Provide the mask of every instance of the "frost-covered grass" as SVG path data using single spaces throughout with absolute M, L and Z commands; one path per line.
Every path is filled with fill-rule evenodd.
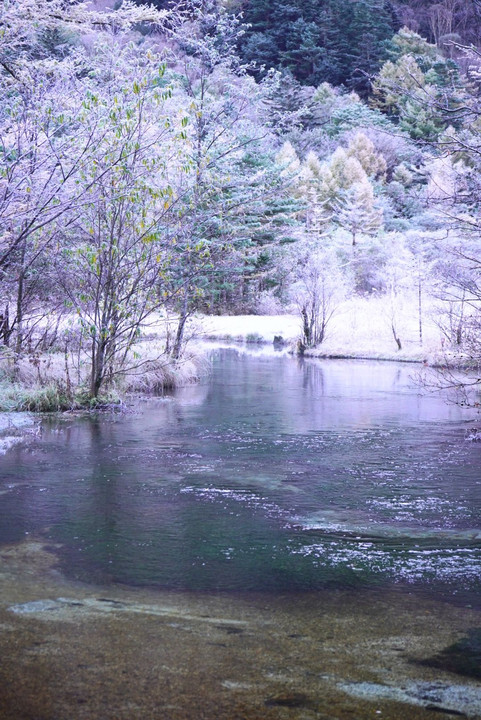
M 4 380 L 0 385 L 0 412 L 46 412 L 68 410 L 77 406 L 77 402 L 73 399 L 68 397 L 64 387 L 57 383 L 49 383 L 45 385 L 40 385 L 36 384 L 28 386 L 17 382 L 12 382 Z
M 65 357 L 60 353 L 45 353 L 40 355 L 20 357 L 14 364 L 13 356 L 6 350 L 0 357 L 0 412 L 44 412 L 66 410 L 77 406 L 78 402 L 69 388 L 65 370 Z M 80 382 L 76 394 L 80 394 Z
M 441 333 L 434 321 L 434 303 L 426 299 L 422 312 L 422 344 L 419 335 L 419 315 L 416 297 L 405 295 L 392 299 L 385 296 L 355 297 L 341 303 L 328 326 L 325 340 L 319 347 L 306 351 L 307 355 L 323 357 L 330 356 L 397 360 L 434 363 L 444 360 L 444 351 L 441 341 Z M 291 312 L 285 315 L 211 316 L 203 318 L 204 338 L 214 341 L 250 343 L 255 336 L 257 342 L 273 343 L 275 336 L 280 336 L 294 348 L 301 335 L 301 317 Z M 402 350 L 398 349 L 393 335 L 392 323 L 401 342 Z
M 158 393 L 165 389 L 184 385 L 197 380 L 208 371 L 208 360 L 201 341 L 206 340 L 219 344 L 244 343 L 246 348 L 262 348 L 264 344 L 272 345 L 275 338 L 282 338 L 286 347 L 295 352 L 297 341 L 301 335 L 301 319 L 291 310 L 289 314 L 236 316 L 197 316 L 191 320 L 187 333 L 191 341 L 182 359 L 176 362 L 165 353 L 166 336 L 172 329 L 163 317 L 154 318 L 145 328 L 145 335 L 131 352 L 126 365 L 129 369 L 115 376 L 99 400 L 101 404 L 118 402 L 128 393 Z M 434 303 L 424 299 L 422 320 L 423 337 L 420 343 L 417 298 L 407 294 L 393 299 L 385 296 L 355 297 L 340 303 L 328 327 L 326 339 L 319 347 L 307 350 L 306 355 L 321 357 L 341 357 L 422 362 L 432 365 L 444 362 L 450 350 L 441 344 L 441 333 L 434 321 Z M 92 406 L 86 390 L 88 382 L 88 359 L 69 354 L 67 374 L 65 353 L 51 352 L 38 356 L 21 358 L 14 369 L 12 357 L 0 356 L 0 411 L 22 411 L 45 412 Z M 392 331 L 393 322 L 403 349 L 398 349 Z
M 163 352 L 163 340 L 156 337 L 137 344 L 135 348 L 135 357 L 131 358 L 129 363 L 130 369 L 119 380 L 120 385 L 125 392 L 136 392 L 153 393 L 160 392 L 164 389 L 182 386 L 196 381 L 207 372 L 208 366 L 207 358 L 201 353 L 185 352 L 183 357 L 175 361 Z
M 51 352 L 33 356 L 21 357 L 14 365 L 13 358 L 6 353 L 0 357 L 0 412 L 52 412 L 119 404 L 125 395 L 132 392 L 159 393 L 165 389 L 184 385 L 197 380 L 207 369 L 207 359 L 201 354 L 186 353 L 181 360 L 174 360 L 164 353 L 164 339 L 154 336 L 138 343 L 131 351 L 123 371 L 116 374 L 106 386 L 97 399 L 90 398 L 88 393 L 89 367 L 86 358 L 58 352 Z
M 443 353 L 440 330 L 432 320 L 432 304 L 426 303 L 422 318 L 422 342 L 419 333 L 419 318 L 418 309 L 413 299 L 408 296 L 397 298 L 394 309 L 390 298 L 380 296 L 376 297 L 350 299 L 342 304 L 329 326 L 325 342 L 309 354 L 320 356 L 334 355 L 338 356 L 425 362 L 431 363 L 439 361 Z M 403 346 L 399 349 L 395 340 L 392 325 Z

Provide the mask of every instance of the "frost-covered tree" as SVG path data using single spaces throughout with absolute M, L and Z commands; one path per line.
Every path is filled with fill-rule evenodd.
M 401 128 L 408 132 L 414 139 L 434 141 L 449 123 L 457 123 L 464 113 L 465 88 L 460 77 L 459 69 L 454 61 L 445 58 L 435 45 L 430 44 L 410 29 L 402 28 L 394 38 L 391 44 L 391 52 L 392 60 L 388 60 L 381 68 L 373 84 L 373 104 L 393 116 L 399 123 Z
M 299 254 L 295 271 L 295 279 L 291 287 L 291 294 L 297 308 L 301 321 L 301 336 L 298 347 L 301 354 L 306 349 L 320 345 L 326 338 L 329 326 L 347 291 L 346 281 L 335 253 L 331 251 L 319 249 L 316 244 L 308 243 Z
M 105 30 L 121 33 L 127 32 L 140 23 L 146 23 L 160 29 L 167 26 L 171 26 L 176 18 L 172 10 L 159 10 L 147 5 L 137 5 L 129 0 L 124 0 L 113 10 L 96 11 L 90 3 L 81 1 L 69 2 L 65 0 L 4 0 L 0 6 L 0 67 L 13 84 L 27 84 L 31 81 L 30 72 L 44 62 L 48 65 L 54 59 L 64 57 L 72 52 L 82 36 Z
M 387 168 L 387 164 L 382 154 L 376 151 L 374 144 L 370 138 L 362 131 L 357 131 L 350 140 L 346 153 L 348 157 L 353 157 L 357 159 L 368 177 L 374 179 L 384 179 Z
M 117 41 L 139 21 L 152 22 L 159 27 L 170 14 L 136 6 L 126 1 L 119 10 L 99 13 L 84 3 L 66 3 L 61 0 L 5 0 L 0 7 L 0 91 L 2 99 L 0 114 L 0 269 L 2 276 L 2 338 L 7 345 L 15 334 L 15 354 L 21 353 L 26 341 L 30 342 L 33 323 L 37 322 L 48 297 L 50 302 L 60 300 L 51 271 L 53 258 L 62 240 L 97 180 L 86 181 L 92 164 L 101 158 L 107 130 L 101 126 L 85 128 L 89 88 L 94 84 L 91 62 L 84 48 L 83 39 L 106 30 L 116 35 Z
M 256 83 L 239 62 L 234 43 L 239 30 L 237 20 L 221 9 L 205 12 L 195 10 L 191 24 L 179 29 L 176 38 L 179 53 L 177 90 L 188 119 L 185 130 L 188 153 L 188 171 L 181 177 L 184 200 L 179 221 L 177 240 L 172 261 L 177 270 L 171 280 L 176 287 L 175 306 L 179 319 L 171 353 L 176 358 L 181 352 L 186 320 L 216 288 L 221 292 L 236 287 L 246 295 L 250 276 L 261 273 L 268 241 L 266 229 L 277 210 L 269 200 L 275 197 L 284 181 L 270 149 L 272 137 L 266 125 L 266 103 L 269 89 Z
M 131 349 L 139 334 L 141 325 L 166 299 L 159 294 L 159 280 L 170 271 L 166 266 L 169 238 L 168 229 L 173 207 L 178 200 L 169 182 L 169 160 L 182 154 L 181 120 L 178 125 L 166 107 L 172 90 L 162 86 L 163 67 L 144 63 L 138 79 L 123 86 L 114 94 L 101 88 L 89 93 L 85 101 L 85 113 L 80 119 L 80 130 L 87 135 L 102 132 L 101 154 L 92 159 L 79 181 L 86 189 L 81 207 L 73 214 L 71 232 L 58 259 L 58 275 L 70 307 L 77 316 L 90 367 L 89 396 L 95 399 L 106 381 L 125 369 Z
M 70 62 L 55 65 L 55 75 L 45 73 L 43 69 L 29 68 L 29 74 L 36 82 L 20 86 L 14 91 L 3 86 L 4 101 L 0 115 L 0 261 L 4 314 L 4 342 L 15 332 L 15 349 L 19 354 L 29 333 L 26 323 L 29 310 L 35 303 L 39 289 L 48 290 L 48 273 L 46 269 L 72 219 L 91 188 L 80 182 L 87 169 L 101 151 L 104 133 L 83 133 L 79 127 L 79 117 L 85 112 L 84 101 Z M 55 287 L 50 277 L 50 291 Z
M 352 240 L 352 246 L 356 246 L 357 238 L 360 233 L 369 234 L 375 233 L 382 226 L 382 211 L 375 207 L 375 200 L 372 186 L 368 181 L 354 183 L 340 195 L 335 207 L 334 218 L 334 222 L 345 229 L 350 233 Z
M 170 146 L 164 139 L 177 133 L 178 116 L 162 111 L 170 93 L 165 84 L 159 58 L 125 43 L 125 33 L 139 20 L 160 22 L 167 14 L 125 3 L 119 11 L 95 13 L 82 3 L 34 2 L 19 0 L 2 4 L 3 35 L 0 44 L 0 78 L 3 103 L 0 113 L 0 217 L 0 270 L 2 274 L 2 339 L 7 344 L 14 333 L 16 359 L 30 339 L 42 305 L 44 315 L 65 305 L 78 316 L 83 346 L 88 337 L 91 376 L 88 394 L 96 398 L 107 377 L 121 368 L 142 321 L 158 300 L 158 279 L 163 257 L 159 250 L 160 222 L 170 210 L 171 196 L 166 170 Z M 57 54 L 44 41 L 68 32 L 70 42 Z M 95 29 L 94 41 L 83 44 L 83 37 Z

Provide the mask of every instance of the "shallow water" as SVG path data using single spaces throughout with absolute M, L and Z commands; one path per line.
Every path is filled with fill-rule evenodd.
M 13 543 L 31 536 L 62 546 L 57 551 L 65 575 L 86 582 L 153 586 L 174 590 L 286 592 L 333 588 L 383 588 L 394 585 L 443 595 L 478 606 L 481 595 L 481 444 L 466 439 L 474 417 L 437 397 L 422 397 L 411 382 L 412 366 L 358 361 L 303 361 L 278 355 L 256 357 L 228 350 L 214 353 L 212 373 L 205 383 L 180 390 L 171 397 L 140 402 L 133 413 L 85 418 L 55 419 L 44 422 L 42 436 L 33 444 L 16 447 L 0 459 L 0 543 Z

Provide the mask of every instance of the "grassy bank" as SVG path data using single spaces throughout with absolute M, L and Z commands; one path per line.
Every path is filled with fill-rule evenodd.
M 442 332 L 435 320 L 435 309 L 432 304 L 426 303 L 421 320 L 421 332 L 419 313 L 415 298 L 407 297 L 397 300 L 398 305 L 394 313 L 390 298 L 380 297 L 355 297 L 344 302 L 337 307 L 328 325 L 324 342 L 318 347 L 307 349 L 305 355 L 312 357 L 354 358 L 417 362 L 436 364 L 443 361 L 445 354 L 442 338 Z M 213 341 L 256 343 L 273 343 L 275 338 L 281 338 L 294 352 L 301 335 L 301 316 L 292 312 L 290 314 L 266 316 L 261 315 L 239 316 L 210 316 L 202 318 L 205 337 Z M 400 350 L 394 336 L 393 327 L 401 345 Z
M 23 356 L 14 362 L 12 354 L 5 352 L 0 358 L 0 412 L 50 412 L 83 409 L 94 409 L 121 404 L 131 393 L 160 394 L 166 390 L 197 381 L 207 370 L 207 360 L 203 354 L 186 353 L 182 359 L 176 360 L 165 354 L 161 340 L 156 337 L 138 343 L 132 350 L 123 367 L 118 368 L 97 398 L 90 397 L 88 392 L 89 366 L 86 358 L 53 351 L 47 353 Z
M 121 403 L 130 393 L 160 394 L 165 390 L 196 381 L 208 371 L 207 353 L 202 346 L 202 341 L 218 344 L 244 343 L 245 347 L 266 346 L 278 342 L 277 347 L 295 353 L 301 334 L 301 317 L 290 307 L 291 313 L 280 315 L 194 316 L 185 331 L 190 343 L 181 360 L 174 360 L 164 351 L 175 329 L 175 318 L 151 317 L 143 330 L 145 334 L 131 350 L 122 367 L 116 370 L 97 399 L 92 400 L 87 391 L 89 380 L 89 358 L 72 349 L 67 353 L 58 349 L 47 353 L 26 355 L 15 362 L 7 349 L 0 357 L 0 411 L 21 411 L 44 412 L 96 407 Z M 353 297 L 337 307 L 327 327 L 325 340 L 320 346 L 306 349 L 304 354 L 309 357 L 367 359 L 423 363 L 430 366 L 462 367 L 466 365 L 458 348 L 450 348 L 439 320 L 439 310 L 432 301 L 425 300 L 421 314 L 416 298 L 408 296 L 398 297 L 394 306 L 392 298 L 384 296 Z

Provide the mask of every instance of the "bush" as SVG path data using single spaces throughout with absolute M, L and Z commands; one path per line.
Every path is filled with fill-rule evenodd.
M 260 344 L 264 342 L 264 340 L 262 336 L 258 333 L 256 332 L 252 332 L 254 333 L 248 333 L 246 336 L 245 341 L 248 343 L 255 343 Z

